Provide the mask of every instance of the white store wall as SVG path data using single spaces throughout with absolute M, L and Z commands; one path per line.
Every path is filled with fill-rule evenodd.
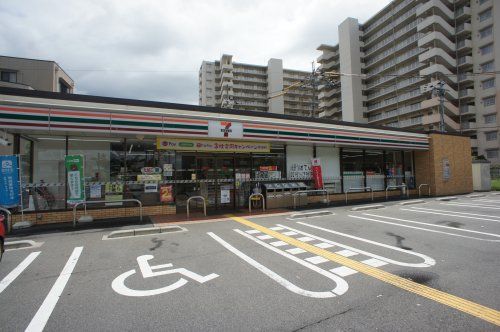
M 311 178 L 311 173 L 310 169 L 311 165 L 311 158 L 313 158 L 313 146 L 297 146 L 287 145 L 286 150 L 286 154 L 287 176 L 289 179 L 298 178 Z

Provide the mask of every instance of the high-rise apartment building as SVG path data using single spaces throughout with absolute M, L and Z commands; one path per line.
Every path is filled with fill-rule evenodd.
M 203 61 L 199 71 L 199 104 L 205 106 L 223 107 L 241 110 L 250 110 L 301 116 L 310 116 L 312 108 L 316 117 L 318 113 L 317 97 L 311 88 L 297 82 L 306 81 L 310 72 L 287 69 L 283 69 L 282 59 L 269 59 L 267 66 L 262 66 L 232 62 L 232 55 L 223 55 L 219 61 Z M 282 94 L 285 88 L 286 93 Z
M 320 115 L 336 119 L 402 128 L 429 129 L 438 130 L 440 121 L 440 102 L 438 94 L 432 94 L 432 86 L 436 87 L 439 81 L 445 82 L 444 123 L 447 131 L 459 131 L 470 136 L 474 154 L 483 155 L 495 164 L 500 164 L 499 149 L 500 104 L 497 81 L 500 75 L 500 1 L 490 0 L 394 0 L 363 24 L 359 24 L 358 19 L 348 18 L 339 27 L 338 45 L 320 45 L 317 49 L 323 53 L 318 59 L 321 69 L 327 72 L 341 73 L 339 87 L 320 86 Z
M 0 56 L 0 86 L 7 87 L 30 89 L 53 92 L 69 93 L 73 93 L 74 87 L 74 81 L 56 62 L 47 60 L 31 59 L 6 56 Z

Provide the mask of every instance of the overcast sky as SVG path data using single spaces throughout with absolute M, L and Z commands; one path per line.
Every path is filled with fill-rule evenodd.
M 217 60 L 224 53 L 233 55 L 233 61 L 263 65 L 267 64 L 269 58 L 281 58 L 285 68 L 310 70 L 312 61 L 321 54 L 315 48 L 321 44 L 336 44 L 338 39 L 337 27 L 346 17 L 356 17 L 362 23 L 387 4 L 390 0 L 224 0 L 63 0 L 1 0 L 0 5 L 0 55 L 53 60 L 59 63 L 76 82 L 76 92 L 85 94 L 197 104 L 198 100 L 198 70 L 202 60 Z

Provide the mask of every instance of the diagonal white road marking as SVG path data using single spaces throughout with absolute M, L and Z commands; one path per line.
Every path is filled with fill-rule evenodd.
M 44 301 L 26 329 L 25 332 L 43 331 L 44 328 L 62 293 L 66 285 L 81 254 L 83 247 L 75 247 L 67 262 L 56 281 L 52 287 Z
M 3 279 L 0 282 L 0 293 L 1 293 L 27 268 L 38 256 L 41 252 L 39 251 L 37 252 L 33 252 L 29 254 L 26 258 Z

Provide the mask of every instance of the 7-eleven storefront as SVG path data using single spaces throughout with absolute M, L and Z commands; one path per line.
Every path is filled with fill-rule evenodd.
M 443 149 L 436 156 L 432 143 L 452 144 L 460 155 L 468 153 L 466 138 L 458 136 L 420 133 L 342 123 L 250 112 L 233 111 L 195 106 L 50 93 L 0 88 L 0 123 L 12 145 L 0 147 L 0 155 L 19 154 L 24 215 L 24 219 L 38 223 L 70 221 L 72 204 L 65 160 L 67 156 L 83 156 L 83 194 L 85 201 L 104 201 L 89 207 L 94 218 L 132 216 L 139 212 L 134 206 L 119 201 L 132 198 L 142 201 L 146 215 L 185 213 L 187 199 L 194 196 L 204 196 L 209 211 L 223 212 L 247 209 L 249 194 L 263 191 L 275 185 L 282 190 L 298 185 L 308 188 L 317 187 L 311 173 L 311 161 L 315 159 L 321 162 L 322 186 L 329 191 L 331 201 L 344 200 L 344 192 L 351 188 L 371 187 L 377 196 L 385 196 L 386 186 L 406 184 L 413 194 L 421 183 L 435 182 L 444 157 L 454 167 L 468 168 L 465 156 L 458 162 Z M 441 194 L 446 190 L 456 193 L 470 191 L 467 183 L 461 186 L 449 178 L 443 183 L 434 183 L 433 193 Z M 353 199 L 369 197 L 365 191 L 352 194 Z

